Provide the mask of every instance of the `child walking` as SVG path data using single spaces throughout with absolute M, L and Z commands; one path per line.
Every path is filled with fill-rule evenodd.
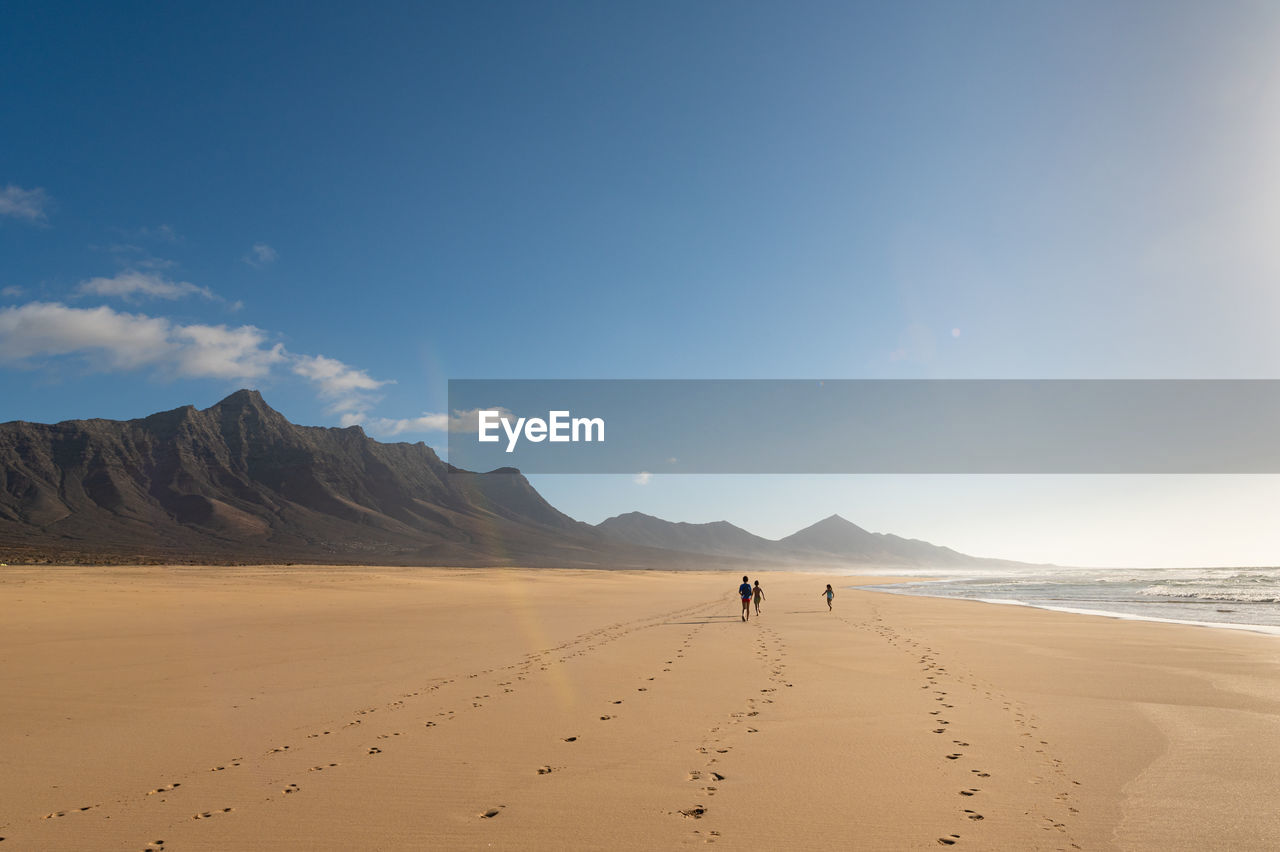
M 826 597 L 829 611 L 832 611 L 832 601 L 834 594 L 831 584 L 827 584 L 825 589 L 821 594 Z
M 752 587 L 747 576 L 743 576 L 743 581 L 739 588 L 739 593 L 742 605 L 742 621 L 748 621 L 750 616 L 750 606 L 752 601 L 753 595 Z

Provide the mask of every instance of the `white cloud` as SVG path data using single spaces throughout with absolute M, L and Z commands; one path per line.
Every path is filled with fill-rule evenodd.
M 319 355 L 314 356 L 294 356 L 293 372 L 316 383 L 324 394 L 336 396 L 352 392 L 374 390 L 390 382 L 383 380 L 375 380 L 364 371 L 349 366 L 338 360 Z
M 633 478 L 634 483 L 641 486 L 647 485 L 651 480 L 652 474 L 643 470 Z
M 102 369 L 129 370 L 156 364 L 173 355 L 176 346 L 170 339 L 172 328 L 168 320 L 118 312 L 106 307 L 90 309 L 70 308 L 58 303 L 32 302 L 22 306 L 0 309 L 0 362 L 21 363 L 35 358 L 79 354 L 93 357 L 96 366 Z
M 342 415 L 342 425 L 352 425 L 349 418 L 358 413 L 362 420 L 365 411 L 379 399 L 371 393 L 382 386 L 393 382 L 386 380 L 375 380 L 367 372 L 350 366 L 336 359 L 316 355 L 312 356 L 291 356 L 291 369 L 293 373 L 307 379 L 316 385 L 321 396 L 330 400 L 329 413 Z
M 251 248 L 249 253 L 244 256 L 242 260 L 249 265 L 255 268 L 262 268 L 276 261 L 278 257 L 277 251 L 269 245 L 264 243 L 255 243 Z
M 0 290 L 0 296 L 12 298 L 18 298 L 26 294 L 24 288 L 17 286 L 7 286 Z
M 145 272 L 134 269 L 127 269 L 110 278 L 96 277 L 83 282 L 76 288 L 79 293 L 135 300 L 139 296 L 144 296 L 172 300 L 191 295 L 199 295 L 206 299 L 216 298 L 209 288 L 182 281 L 173 281 L 155 272 Z
M 82 356 L 94 369 L 125 371 L 151 367 L 161 373 L 190 378 L 248 379 L 264 377 L 274 365 L 289 357 L 281 345 L 267 346 L 266 333 L 250 325 L 231 329 L 225 326 L 181 325 L 164 318 L 119 312 L 105 306 L 91 309 L 73 308 L 57 303 L 32 302 L 18 307 L 0 309 L 0 363 L 23 364 L 38 359 L 65 356 Z
M 48 209 L 51 205 L 51 199 L 43 188 L 27 190 L 11 184 L 0 190 L 0 216 L 8 216 L 33 222 L 47 222 Z
M 367 421 L 365 411 L 378 399 L 372 393 L 390 381 L 373 379 L 367 372 L 323 355 L 300 355 L 288 352 L 282 343 L 271 343 L 269 333 L 256 327 L 177 323 L 167 318 L 118 311 L 106 306 L 91 308 L 70 307 L 60 303 L 32 302 L 19 306 L 0 308 L 0 365 L 29 366 L 62 358 L 80 359 L 91 372 L 150 370 L 163 378 L 262 379 L 280 367 L 313 383 L 333 414 L 339 414 L 343 426 Z M 434 423 L 446 423 L 444 415 L 428 415 L 403 421 L 377 420 L 390 434 L 427 429 Z M 446 422 L 465 422 L 468 413 L 474 425 L 475 412 L 457 413 Z
M 463 411 L 456 410 L 450 415 L 442 413 L 424 413 L 420 417 L 395 419 L 385 418 L 367 418 L 364 412 L 350 414 L 344 417 L 343 425 L 362 425 L 372 434 L 389 437 L 406 433 L 437 432 L 475 432 L 478 428 L 478 409 Z M 510 417 L 511 413 L 503 408 L 498 408 L 500 415 Z
M 244 378 L 258 378 L 266 375 L 273 365 L 285 361 L 288 357 L 281 343 L 267 348 L 265 333 L 253 326 L 230 328 L 225 326 L 190 325 L 175 327 L 172 338 L 180 344 L 176 369 L 180 375 L 233 379 Z

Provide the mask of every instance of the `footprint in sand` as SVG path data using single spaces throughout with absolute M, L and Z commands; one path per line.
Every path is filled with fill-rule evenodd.
M 181 782 L 177 782 L 149 791 L 146 795 L 155 795 L 173 791 L 175 789 L 181 786 Z
M 571 736 L 569 737 L 563 738 L 563 741 L 571 743 L 577 741 L 578 737 L 576 736 Z
M 375 747 L 371 747 L 368 751 L 368 755 L 374 755 L 382 753 L 382 749 Z
M 968 816 L 968 819 L 975 821 L 983 820 L 984 816 L 974 811 L 967 809 L 963 812 Z
M 219 811 L 208 811 L 197 814 L 192 817 L 193 820 L 208 819 L 220 814 L 223 814 L 232 812 L 233 808 L 228 807 L 222 809 Z
M 545 775 L 553 773 L 553 768 L 549 765 L 545 765 L 537 768 L 537 774 L 541 775 Z
M 696 805 L 690 808 L 680 810 L 679 813 L 686 818 L 699 819 L 706 813 L 706 807 L 702 805 Z
M 946 758 L 950 760 L 956 760 L 963 756 L 959 753 L 955 753 L 947 755 L 946 754 Z
M 600 721 L 605 721 L 609 720 L 614 717 L 608 715 L 604 715 L 600 716 Z
M 297 793 L 300 789 L 297 784 L 291 784 L 284 788 L 282 792 L 286 794 Z
M 960 836 L 955 834 L 954 834 L 947 837 L 939 838 L 937 842 L 941 845 L 947 845 L 945 846 L 955 845 Z
M 502 809 L 505 808 L 505 805 L 499 805 L 499 806 L 487 809 L 482 813 L 479 816 L 484 819 L 491 819 L 499 815 Z
M 959 791 L 960 795 L 968 797 L 974 796 L 977 792 L 981 792 L 979 788 L 968 788 L 970 789 Z

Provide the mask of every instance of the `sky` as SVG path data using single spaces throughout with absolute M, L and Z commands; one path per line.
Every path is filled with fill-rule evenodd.
M 279 4 L 9 3 L 0 48 L 0 421 L 135 417 L 188 404 L 207 407 L 239 387 L 254 387 L 295 423 L 362 426 L 374 438 L 444 444 L 447 380 L 486 378 L 1280 378 L 1280 5 L 1264 2 L 939 2 L 464 3 Z M 1276 477 L 544 476 L 532 481 L 556 507 L 588 522 L 633 509 L 680 521 L 727 520 L 774 538 L 836 512 L 870 529 L 923 538 L 976 554 L 1083 565 L 1280 564 Z

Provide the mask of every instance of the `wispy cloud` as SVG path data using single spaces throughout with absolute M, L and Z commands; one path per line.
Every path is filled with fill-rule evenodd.
M 182 281 L 173 281 L 156 272 L 127 269 L 111 277 L 96 277 L 83 282 L 77 288 L 77 292 L 83 294 L 122 298 L 131 301 L 146 297 L 174 300 L 188 296 L 197 295 L 210 300 L 217 298 L 209 288 Z
M 366 371 L 352 367 L 338 360 L 321 355 L 308 356 L 291 356 L 291 371 L 313 383 L 317 388 L 321 396 L 329 401 L 328 411 L 332 414 L 341 414 L 344 425 L 350 425 L 349 419 L 353 416 L 364 417 L 364 412 L 379 400 L 372 392 L 392 381 L 373 379 Z
M 11 298 L 18 298 L 24 296 L 26 292 L 24 288 L 17 286 L 6 286 L 0 290 L 0 296 Z
M 452 414 L 438 413 L 423 413 L 420 417 L 395 419 L 385 418 L 368 418 L 361 412 L 352 412 L 343 418 L 343 426 L 361 425 L 372 434 L 383 437 L 389 437 L 407 433 L 448 432 L 458 433 L 465 432 L 475 432 L 478 428 L 478 409 L 463 411 L 455 410 Z M 512 416 L 508 410 L 498 409 L 502 416 Z
M 633 482 L 638 485 L 643 486 L 647 485 L 651 482 L 652 475 L 650 472 L 642 471 L 633 478 Z
M 277 251 L 272 247 L 265 243 L 255 243 L 250 250 L 241 260 L 247 264 L 255 268 L 262 268 L 275 262 L 278 257 Z
M 37 223 L 47 222 L 48 212 L 52 205 L 52 199 L 42 187 L 29 190 L 10 184 L 0 190 L 0 216 L 7 216 Z
M 185 239 L 173 227 L 167 224 L 162 224 L 157 226 L 143 226 L 136 228 L 113 228 L 112 230 L 128 239 L 146 241 L 161 242 L 171 244 L 181 244 Z
M 169 269 L 178 266 L 177 261 L 154 256 L 146 249 L 138 245 L 130 243 L 114 243 L 105 245 L 91 245 L 90 249 L 108 252 L 120 265 L 129 268 L 140 268 L 156 270 Z

